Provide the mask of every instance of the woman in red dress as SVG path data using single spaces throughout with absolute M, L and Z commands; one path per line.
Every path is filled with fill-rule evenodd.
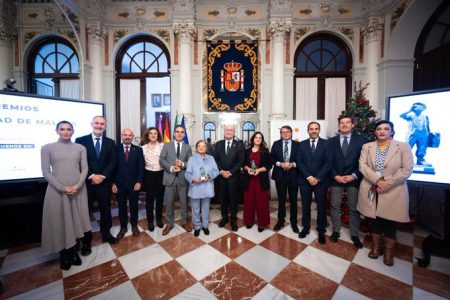
M 270 181 L 268 173 L 272 166 L 271 160 L 267 146 L 264 140 L 264 136 L 261 132 L 257 132 L 252 135 L 250 142 L 250 147 L 245 151 L 244 174 L 243 186 L 244 190 L 244 222 L 249 230 L 255 222 L 255 212 L 257 217 L 258 231 L 262 232 L 266 226 L 270 224 L 269 207 L 269 195 Z

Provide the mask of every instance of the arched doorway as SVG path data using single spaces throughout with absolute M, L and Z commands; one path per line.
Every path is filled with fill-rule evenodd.
M 294 118 L 301 120 L 328 120 L 328 135 L 335 131 L 337 122 L 336 120 L 340 112 L 345 109 L 346 103 L 351 94 L 352 79 L 352 75 L 351 71 L 353 63 L 350 51 L 346 44 L 340 39 L 334 35 L 327 33 L 317 33 L 308 37 L 299 44 L 294 57 L 295 72 L 294 77 Z
M 122 45 L 118 52 L 116 60 L 116 118 L 117 137 L 120 141 L 120 131 L 127 127 L 133 130 L 137 139 L 144 133 L 147 127 L 154 126 L 161 130 L 163 136 L 165 127 L 170 128 L 171 95 L 170 82 L 170 58 L 168 50 L 162 42 L 152 36 L 142 35 L 130 39 Z
M 414 87 L 414 91 L 439 88 L 450 87 L 450 21 L 448 17 L 450 14 L 450 1 L 443 1 L 430 18 L 420 34 L 415 50 Z

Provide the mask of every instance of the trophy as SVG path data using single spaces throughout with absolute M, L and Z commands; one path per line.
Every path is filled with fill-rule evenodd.
M 203 166 L 201 166 L 200 169 L 201 181 L 205 181 L 206 179 L 206 175 L 205 170 Z
M 252 160 L 251 165 L 251 173 L 254 174 L 255 174 L 256 170 L 256 165 L 254 160 Z

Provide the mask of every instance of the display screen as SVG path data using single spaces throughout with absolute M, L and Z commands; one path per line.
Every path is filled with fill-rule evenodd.
M 416 183 L 420 183 L 428 185 L 445 186 L 450 187 L 450 141 L 449 137 L 450 131 L 450 89 L 440 90 L 421 91 L 416 93 L 391 96 L 387 98 L 387 118 L 394 123 L 395 134 L 394 139 L 401 141 L 408 142 L 412 149 L 415 164 L 413 173 L 409 180 Z
M 40 152 L 43 145 L 54 142 L 59 138 L 56 132 L 56 124 L 63 119 L 72 123 L 74 128 L 73 142 L 76 137 L 88 134 L 93 131 L 90 124 L 93 117 L 104 113 L 104 104 L 82 101 L 74 101 L 58 98 L 50 98 L 24 94 L 0 92 L 0 183 L 42 178 Z

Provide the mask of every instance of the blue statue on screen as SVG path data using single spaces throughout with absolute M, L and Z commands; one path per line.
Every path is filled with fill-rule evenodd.
M 424 158 L 427 150 L 430 132 L 429 122 L 429 118 L 423 112 L 427 108 L 425 104 L 420 102 L 415 102 L 412 106 L 410 110 L 406 112 L 401 114 L 400 117 L 408 121 L 409 129 L 408 128 L 407 139 L 409 144 L 412 149 L 415 144 L 416 146 L 416 152 L 415 154 L 417 158 L 416 165 L 425 167 L 429 167 L 433 166 L 430 163 L 426 162 Z

